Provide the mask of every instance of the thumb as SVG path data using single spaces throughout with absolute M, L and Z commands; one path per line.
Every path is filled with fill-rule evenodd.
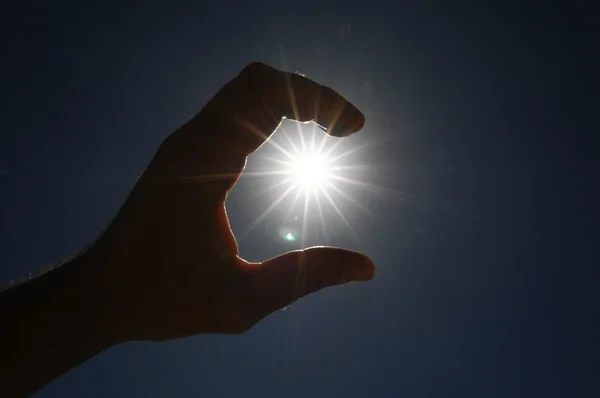
M 308 249 L 290 252 L 263 262 L 255 271 L 252 286 L 255 309 L 260 315 L 265 316 L 292 303 L 302 297 L 326 287 L 342 284 L 353 281 L 364 281 L 372 279 L 375 273 L 375 266 L 369 258 L 358 252 L 336 248 L 326 247 L 315 247 Z

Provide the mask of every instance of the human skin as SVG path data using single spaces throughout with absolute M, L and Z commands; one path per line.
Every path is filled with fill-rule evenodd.
M 361 129 L 365 121 L 361 112 L 333 90 L 297 74 L 286 73 L 260 63 L 251 63 L 217 93 L 198 114 L 167 137 L 112 222 L 90 248 L 62 266 L 0 293 L 0 382 L 4 396 L 27 396 L 86 360 L 113 346 L 131 341 L 162 341 L 205 333 L 243 333 L 268 315 L 304 296 L 329 286 L 372 279 L 375 272 L 373 263 L 363 254 L 338 248 L 318 247 L 292 252 L 258 263 L 248 262 L 239 257 L 236 241 L 228 223 L 225 205 L 226 196 L 243 171 L 247 157 L 266 141 L 284 117 L 303 122 L 314 121 L 327 128 L 327 134 L 341 138 Z

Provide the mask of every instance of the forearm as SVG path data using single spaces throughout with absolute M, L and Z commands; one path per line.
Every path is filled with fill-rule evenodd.
M 0 385 L 3 396 L 12 397 L 28 396 L 76 366 L 113 345 L 115 343 L 99 330 L 91 312 L 86 307 L 85 292 L 86 284 L 82 283 L 80 277 L 88 259 L 83 255 L 47 273 L 0 293 Z

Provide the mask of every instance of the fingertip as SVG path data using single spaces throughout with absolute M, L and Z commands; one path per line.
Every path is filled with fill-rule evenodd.
M 362 129 L 366 121 L 364 114 L 355 106 L 346 100 L 346 104 L 343 109 L 337 120 L 332 121 L 332 125 L 328 130 L 329 135 L 337 137 L 346 137 L 355 133 Z
M 367 257 L 361 254 L 361 258 L 358 258 L 355 262 L 348 264 L 346 269 L 344 275 L 345 282 L 356 281 L 365 281 L 372 280 L 375 275 L 375 268 L 374 263 Z
M 375 272 L 375 266 L 371 259 L 365 255 L 359 252 L 351 250 L 328 247 L 313 247 L 304 250 L 304 260 L 308 263 L 321 268 L 321 272 L 325 272 L 327 267 L 331 268 L 336 265 L 342 268 L 341 279 L 338 283 L 344 283 L 352 281 L 365 281 L 373 279 Z M 332 280 L 330 284 L 335 284 Z

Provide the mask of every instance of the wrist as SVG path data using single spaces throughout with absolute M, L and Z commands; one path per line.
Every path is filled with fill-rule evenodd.
M 90 337 L 106 348 L 124 342 L 125 338 L 121 335 L 119 325 L 114 315 L 118 312 L 118 303 L 112 292 L 105 270 L 109 268 L 108 259 L 97 247 L 93 246 L 64 266 L 64 281 L 65 289 L 72 298 L 73 318 L 86 329 Z
M 10 395 L 30 395 L 42 386 L 79 364 L 120 342 L 110 334 L 99 328 L 95 313 L 87 308 L 87 296 L 88 282 L 82 277 L 87 271 L 87 257 L 83 255 L 42 275 L 2 292 L 0 299 L 0 312 L 2 328 L 0 328 L 0 383 Z

